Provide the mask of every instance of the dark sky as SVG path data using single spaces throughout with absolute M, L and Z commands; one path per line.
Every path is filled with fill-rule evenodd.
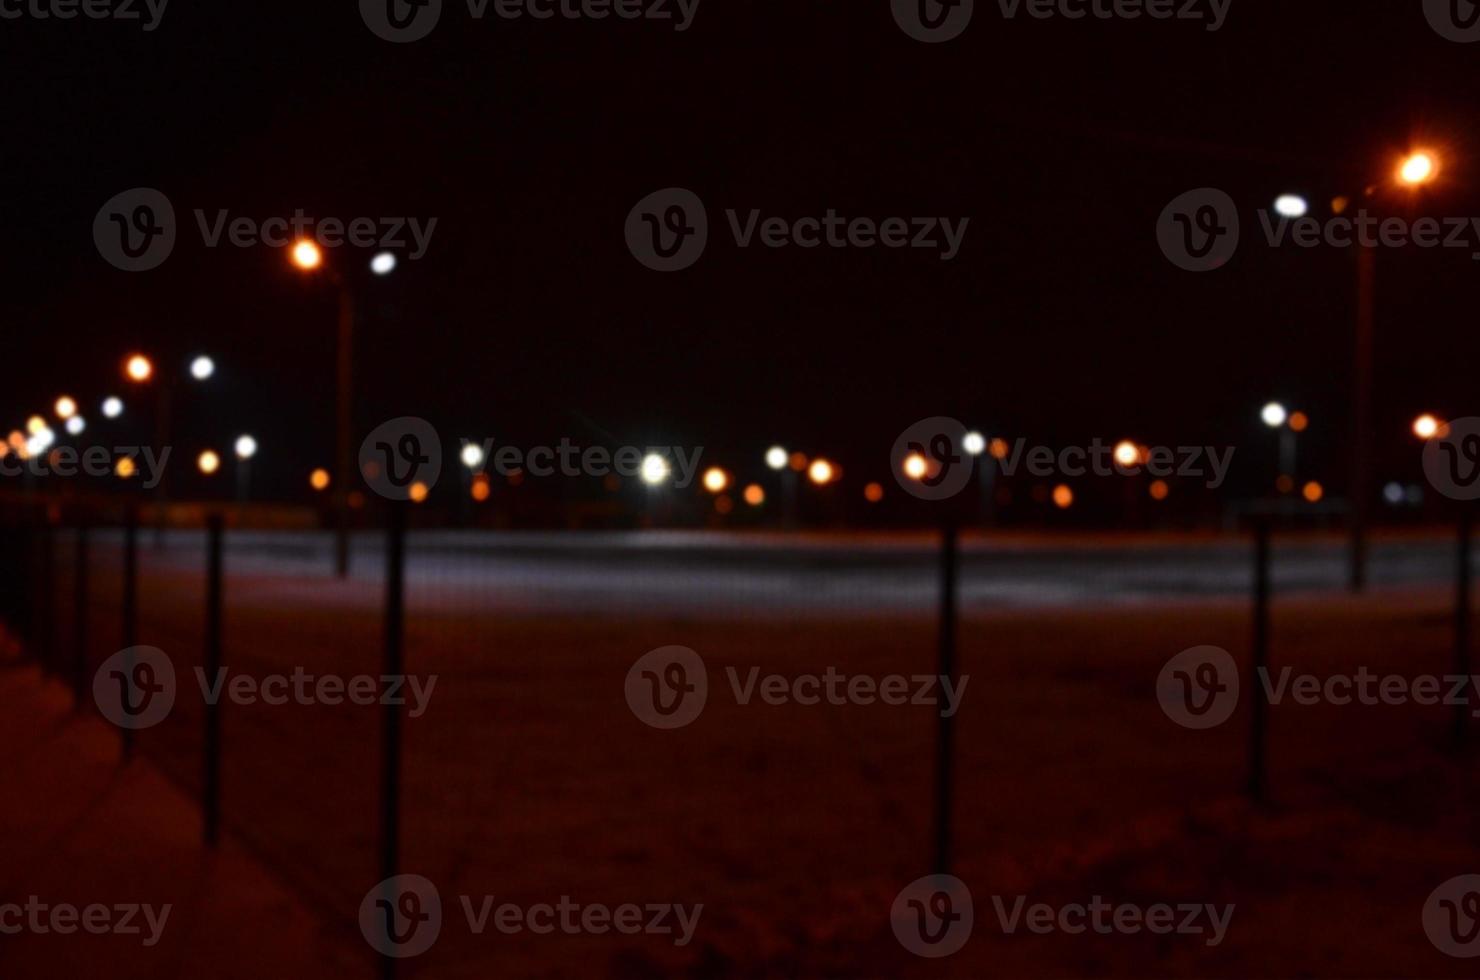
M 1345 423 L 1354 273 L 1349 252 L 1266 248 L 1253 213 L 1284 189 L 1306 192 L 1319 204 L 1386 178 L 1398 153 L 1420 143 L 1445 151 L 1444 180 L 1418 202 L 1389 198 L 1383 208 L 1441 216 L 1480 214 L 1474 96 L 1480 46 L 1451 43 L 1431 29 L 1418 2 L 1234 0 L 1221 32 L 1184 22 L 1008 19 L 983 0 L 966 34 L 944 45 L 919 44 L 896 27 L 885 0 L 702 0 L 689 31 L 654 22 L 472 20 L 462 0 L 452 0 L 428 40 L 392 46 L 371 34 L 352 3 L 172 3 L 156 31 L 113 22 L 3 20 L 3 256 L 7 426 L 66 389 L 90 400 L 103 391 L 128 348 L 215 354 L 224 384 L 193 403 L 198 436 L 250 427 L 295 459 L 329 458 L 334 304 L 267 249 L 203 248 L 190 211 L 439 219 L 427 257 L 363 288 L 361 428 L 400 413 L 425 415 L 445 430 L 517 442 L 698 443 L 747 464 L 770 440 L 881 467 L 895 435 L 916 419 L 941 413 L 1054 442 L 1132 435 L 1149 442 L 1242 444 L 1258 438 L 1257 405 L 1277 395 L 1312 412 L 1311 451 L 1337 465 Z M 1387 456 L 1412 453 L 1401 428 L 1419 408 L 1475 415 L 1477 265 L 1468 251 L 1408 250 L 1379 255 L 1379 411 Z M 810 215 L 971 217 L 962 253 L 950 263 L 929 252 L 736 249 L 726 233 L 725 208 L 796 218 Z M 1228 268 L 1200 276 L 1178 271 L 1159 253 L 1153 226 L 1170 198 L 1201 185 L 1227 189 L 1243 210 L 1245 243 Z M 92 245 L 92 217 L 111 195 L 142 184 L 164 190 L 181 216 L 180 244 L 162 269 L 132 276 L 107 266 Z M 693 189 L 709 206 L 712 244 L 696 267 L 667 276 L 640 267 L 624 246 L 623 220 L 640 197 L 669 185 Z

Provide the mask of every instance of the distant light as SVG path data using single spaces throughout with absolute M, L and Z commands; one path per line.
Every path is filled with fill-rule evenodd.
M 1128 467 L 1136 465 L 1140 458 L 1140 450 L 1135 442 L 1128 440 L 1123 440 L 1114 446 L 1113 455 L 1116 463 L 1124 467 Z
M 916 480 L 923 479 L 928 471 L 928 464 L 924 456 L 919 453 L 910 453 L 903 462 L 903 472 L 910 478 Z
M 29 434 L 34 436 L 39 434 L 47 429 L 47 424 L 44 418 L 39 415 L 33 415 L 27 420 L 26 429 Z
M 197 380 L 203 381 L 208 379 L 214 374 L 215 364 L 210 357 L 203 355 L 196 357 L 190 364 L 190 374 Z
M 1160 501 L 1164 501 L 1169 497 L 1170 489 L 1168 483 L 1164 480 L 1157 479 L 1151 484 L 1148 491 L 1153 500 Z
M 485 460 L 485 454 L 481 446 L 474 442 L 465 442 L 461 451 L 460 458 L 464 466 L 471 470 L 476 471 L 482 466 Z
M 808 462 L 806 455 L 801 452 L 794 452 L 789 455 L 788 464 L 793 471 L 801 472 L 807 468 Z
M 313 271 L 321 266 L 323 259 L 322 252 L 316 242 L 306 239 L 298 241 L 292 248 L 291 257 L 294 264 L 303 271 Z
M 1283 217 L 1295 219 L 1303 217 L 1309 212 L 1309 206 L 1307 200 L 1302 196 L 1291 194 L 1286 194 L 1277 198 L 1274 206 L 1277 213 Z
M 116 397 L 108 397 L 103 401 L 101 410 L 105 417 L 111 419 L 119 417 L 122 413 L 124 408 L 122 401 Z
M 1417 437 L 1426 440 L 1431 439 L 1439 433 L 1442 424 L 1438 418 L 1431 414 L 1425 413 L 1414 420 L 1412 430 Z
M 776 471 L 784 469 L 787 465 L 789 457 L 787 452 L 783 447 L 777 446 L 773 446 L 765 453 L 765 460 L 766 464 L 771 470 Z
M 1284 405 L 1278 402 L 1270 402 L 1261 410 L 1261 418 L 1266 425 L 1272 428 L 1277 428 L 1285 424 L 1288 418 L 1288 413 Z
M 317 491 L 323 491 L 329 487 L 331 480 L 329 472 L 321 467 L 312 471 L 310 475 L 309 481 L 312 488 Z
M 1412 154 L 1403 160 L 1399 170 L 1399 180 L 1412 188 L 1431 182 L 1436 175 L 1438 168 L 1437 160 L 1431 153 L 1420 151 Z
M 1059 484 L 1052 490 L 1052 499 L 1056 507 L 1062 510 L 1070 508 L 1074 502 L 1074 495 L 1072 490 L 1067 484 Z
M 671 472 L 671 468 L 666 458 L 656 453 L 645 456 L 641 464 L 640 475 L 643 482 L 653 487 L 661 485 L 669 479 Z
M 32 435 L 25 445 L 26 452 L 32 457 L 40 455 L 52 446 L 55 440 L 55 434 L 48 428 L 44 426 Z
M 152 362 L 142 354 L 135 354 L 128 358 L 125 364 L 125 374 L 131 380 L 138 383 L 146 382 L 152 377 L 153 369 Z
M 115 475 L 121 479 L 127 480 L 135 475 L 136 471 L 136 465 L 132 457 L 126 456 L 120 457 L 115 465 Z
M 1402 484 L 1395 482 L 1391 482 L 1386 484 L 1383 490 L 1383 496 L 1386 502 L 1393 506 L 1398 506 L 1404 503 L 1406 495 L 1405 489 Z
M 54 409 L 56 416 L 60 419 L 65 420 L 69 419 L 77 413 L 77 406 L 75 400 L 68 396 L 64 395 L 57 399 L 54 405 Z
M 215 452 L 211 450 L 205 450 L 199 454 L 197 461 L 198 468 L 202 474 L 211 475 L 215 473 L 219 470 L 221 461 L 219 455 Z
M 979 456 L 986 448 L 987 442 L 982 433 L 975 431 L 967 433 L 963 440 L 963 448 L 970 456 Z
M 1001 460 L 1005 459 L 1009 455 L 1010 449 L 1009 445 L 1005 439 L 999 438 L 993 438 L 990 444 L 989 451 L 991 456 L 996 459 Z
M 711 467 L 703 474 L 703 482 L 706 489 L 711 493 L 718 494 L 722 492 L 729 486 L 730 478 L 724 470 L 718 467 Z
M 1309 426 L 1309 419 L 1306 413 L 1300 411 L 1292 412 L 1289 418 L 1289 427 L 1297 433 L 1305 431 Z
M 65 425 L 66 431 L 71 435 L 76 436 L 81 434 L 85 431 L 86 425 L 84 418 L 75 414 L 66 420 Z
M 491 484 L 489 479 L 486 474 L 479 473 L 474 479 L 470 491 L 472 499 L 477 502 L 485 502 L 491 497 Z
M 1276 488 L 1279 493 L 1284 494 L 1288 494 L 1292 492 L 1294 488 L 1294 480 L 1289 474 L 1281 474 L 1276 481 Z
M 1302 489 L 1302 495 L 1307 502 L 1314 503 L 1319 502 L 1324 496 L 1324 488 L 1319 482 L 1311 481 L 1304 485 Z
M 393 252 L 381 252 L 373 257 L 370 264 L 370 268 L 374 274 L 382 276 L 387 275 L 394 271 L 397 265 L 397 259 Z
M 421 481 L 416 481 L 411 484 L 408 490 L 409 499 L 416 504 L 421 504 L 429 497 L 429 488 L 427 484 Z
M 1332 199 L 1331 205 L 1333 213 L 1339 216 L 1345 213 L 1350 205 L 1350 199 L 1345 196 L 1337 196 Z
M 242 460 L 247 460 L 252 458 L 257 452 L 258 448 L 258 444 L 254 437 L 248 434 L 245 434 L 238 437 L 234 446 L 235 453 L 238 458 Z
M 866 500 L 870 503 L 876 504 L 882 501 L 884 496 L 884 491 L 882 485 L 876 482 L 871 482 L 865 487 L 864 494 Z
M 766 496 L 764 489 L 759 484 L 751 484 L 745 488 L 744 495 L 744 499 L 747 504 L 753 507 L 761 506 L 765 502 Z
M 816 485 L 820 486 L 825 485 L 833 480 L 835 475 L 835 468 L 828 460 L 819 458 L 813 461 L 808 470 L 808 478 Z
M 722 494 L 717 496 L 714 502 L 715 511 L 721 515 L 728 515 L 733 511 L 734 505 L 733 501 L 728 495 Z

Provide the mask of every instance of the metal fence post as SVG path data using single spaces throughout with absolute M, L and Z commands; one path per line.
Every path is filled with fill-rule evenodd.
M 136 507 L 130 506 L 125 517 L 121 606 L 122 633 L 121 638 L 123 649 L 130 649 L 137 645 L 137 573 L 138 551 L 138 513 Z M 132 758 L 133 746 L 133 732 L 128 726 L 121 726 L 122 758 L 125 763 Z
M 958 530 L 954 522 L 943 525 L 940 558 L 940 603 L 938 633 L 938 669 L 942 685 L 949 683 L 955 690 L 957 651 Z M 951 858 L 954 740 L 954 715 L 947 715 L 942 708 L 938 715 L 935 800 L 935 843 L 934 874 L 950 874 Z
M 1268 666 L 1270 577 L 1270 525 L 1268 517 L 1259 517 L 1255 523 L 1253 622 L 1250 679 L 1251 697 L 1251 721 L 1248 793 L 1255 803 L 1264 803 L 1267 798 L 1266 748 L 1268 700 L 1263 678 Z
M 207 570 L 204 657 L 205 675 L 213 681 L 219 676 L 222 658 L 223 602 L 223 518 L 221 514 L 212 514 L 207 521 Z M 219 699 L 207 700 L 204 710 L 203 838 L 206 846 L 215 847 L 219 839 L 221 755 Z
M 56 635 L 55 624 L 56 614 L 55 536 L 50 514 L 43 509 L 39 545 L 40 550 L 38 575 L 40 590 L 40 620 L 39 653 L 44 674 L 58 674 L 55 644 Z
M 1471 676 L 1471 614 L 1472 552 L 1473 514 L 1466 508 L 1461 511 L 1458 532 L 1454 634 L 1454 672 L 1456 676 Z M 1463 746 L 1467 739 L 1470 704 L 1458 703 L 1454 705 L 1453 722 L 1453 736 L 1456 746 Z
M 89 602 L 89 527 L 87 517 L 81 516 L 77 524 L 74 558 L 74 648 L 72 670 L 74 710 L 81 712 L 87 701 L 87 665 Z
M 404 589 L 407 504 L 394 500 L 390 505 L 387 540 L 384 630 L 384 675 L 392 677 L 404 675 Z M 383 705 L 381 813 L 381 879 L 387 879 L 399 874 L 399 829 L 401 782 L 401 707 L 388 701 Z M 388 980 L 396 975 L 396 960 L 389 956 L 381 956 L 381 974 Z

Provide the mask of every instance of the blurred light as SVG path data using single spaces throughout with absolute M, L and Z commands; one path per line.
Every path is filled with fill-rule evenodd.
M 152 362 L 142 354 L 136 354 L 129 357 L 125 364 L 125 373 L 127 378 L 138 383 L 146 382 L 152 377 L 153 369 Z
M 309 481 L 312 488 L 317 491 L 323 491 L 329 487 L 331 480 L 329 472 L 325 469 L 319 468 L 312 471 L 310 475 Z
M 1056 507 L 1060 509 L 1067 509 L 1071 507 L 1074 501 L 1074 495 L 1072 489 L 1067 485 L 1063 484 L 1059 484 L 1052 490 L 1052 499 Z
M 189 369 L 191 374 L 196 380 L 203 381 L 209 379 L 214 374 L 215 364 L 209 356 L 201 355 L 193 359 Z
M 365 502 L 365 497 L 364 493 L 358 490 L 352 490 L 347 496 L 347 503 L 352 510 L 358 510 L 363 509 Z
M 7 442 L 10 448 L 18 452 L 24 450 L 26 441 L 25 435 L 18 430 L 13 430 L 9 435 Z
M 773 446 L 765 453 L 765 463 L 771 470 L 776 471 L 782 470 L 787 466 L 789 457 L 787 452 L 783 447 L 777 446 Z
M 963 440 L 963 448 L 970 456 L 980 456 L 985 449 L 987 444 L 985 437 L 979 432 L 973 431 L 967 433 Z
M 1315 481 L 1310 481 L 1303 486 L 1302 493 L 1305 500 L 1311 503 L 1318 503 L 1324 496 L 1324 489 L 1320 483 Z
M 471 496 L 473 500 L 480 503 L 488 500 L 491 495 L 491 484 L 487 475 L 480 473 L 474 478 L 471 489 Z
M 71 435 L 76 436 L 81 434 L 85 431 L 86 425 L 85 420 L 82 416 L 74 414 L 66 420 L 65 427 L 67 432 Z
M 793 471 L 800 472 L 806 469 L 808 464 L 807 456 L 800 452 L 793 452 L 789 457 L 788 464 Z
M 703 482 L 706 489 L 710 492 L 716 494 L 723 492 L 729 486 L 730 478 L 720 467 L 711 467 L 703 474 Z
M 465 442 L 461 451 L 460 458 L 464 466 L 471 470 L 477 471 L 483 464 L 485 460 L 485 453 L 479 444 L 472 442 Z
M 234 450 L 237 457 L 242 460 L 247 460 L 252 458 L 257 452 L 258 448 L 258 444 L 254 437 L 248 434 L 243 434 L 235 441 Z
M 414 481 L 407 492 L 412 503 L 419 504 L 423 503 L 428 498 L 429 492 L 429 488 L 427 484 L 421 481 Z
M 1350 199 L 1345 196 L 1338 196 L 1332 199 L 1331 205 L 1333 213 L 1338 216 L 1343 214 L 1348 208 L 1350 204 Z
M 1412 430 L 1417 437 L 1426 440 L 1431 439 L 1439 433 L 1442 424 L 1437 417 L 1431 414 L 1425 413 L 1414 420 Z
M 1288 414 L 1284 405 L 1278 402 L 1269 402 L 1261 411 L 1261 418 L 1266 425 L 1272 428 L 1277 428 L 1285 424 L 1288 418 Z
M 218 454 L 212 450 L 205 450 L 199 454 L 197 461 L 197 465 L 200 472 L 206 475 L 211 475 L 217 472 L 220 467 L 220 458 Z
M 865 487 L 864 492 L 865 499 L 870 503 L 876 504 L 882 501 L 884 496 L 884 491 L 882 485 L 876 482 L 871 482 Z
M 25 449 L 30 456 L 37 456 L 43 454 L 55 442 L 55 435 L 50 429 L 43 426 L 39 431 L 35 432 L 27 442 Z
M 1437 159 L 1430 152 L 1420 151 L 1407 156 L 1400 165 L 1399 174 L 1400 181 L 1408 186 L 1415 187 L 1431 182 L 1437 174 L 1438 166 Z
M 650 486 L 657 486 L 667 481 L 671 472 L 671 468 L 668 462 L 663 456 L 656 454 L 649 454 L 642 461 L 640 472 L 641 479 Z
M 1274 205 L 1276 212 L 1283 217 L 1294 219 L 1304 217 L 1309 211 L 1308 201 L 1302 196 L 1291 194 L 1285 194 L 1277 198 Z
M 999 438 L 992 438 L 989 449 L 990 455 L 999 460 L 1005 459 L 1009 454 L 1010 448 L 1006 440 Z
M 733 511 L 734 505 L 733 500 L 727 495 L 722 494 L 715 499 L 714 505 L 716 512 L 722 515 L 728 515 Z
M 1295 432 L 1303 432 L 1309 427 L 1309 419 L 1306 413 L 1300 411 L 1296 411 L 1291 414 L 1288 421 L 1290 429 Z
M 906 476 L 915 480 L 923 479 L 928 471 L 928 464 L 924 456 L 919 453 L 910 453 L 903 462 L 903 470 Z
M 305 271 L 313 271 L 321 266 L 323 259 L 322 252 L 316 242 L 306 239 L 300 241 L 293 246 L 291 256 L 293 263 L 299 268 Z
M 56 416 L 60 419 L 65 420 L 69 419 L 76 414 L 77 410 L 76 402 L 69 396 L 63 395 L 57 399 L 54 405 L 54 409 Z
M 1140 458 L 1140 450 L 1134 442 L 1127 440 L 1123 440 L 1114 447 L 1113 454 L 1115 460 L 1120 466 L 1128 467 L 1136 465 Z
M 387 275 L 394 271 L 397 265 L 397 258 L 392 252 L 381 252 L 373 257 L 370 264 L 370 268 L 374 274 L 381 276 Z
M 121 479 L 128 479 L 135 475 L 136 471 L 136 466 L 132 457 L 126 456 L 120 457 L 115 465 L 115 475 Z
M 119 398 L 110 396 L 103 401 L 102 406 L 102 412 L 105 417 L 111 419 L 119 417 L 122 413 L 124 407 L 122 402 Z
M 1169 495 L 1169 486 L 1166 481 L 1158 479 L 1151 484 L 1148 491 L 1153 500 L 1159 501 L 1163 501 L 1167 499 Z
M 1294 480 L 1290 475 L 1282 474 L 1276 479 L 1276 489 L 1281 494 L 1288 494 L 1292 492 L 1294 488 Z
M 744 495 L 744 499 L 747 504 L 753 507 L 761 506 L 765 501 L 766 497 L 764 489 L 759 484 L 751 484 L 745 488 Z
M 47 426 L 44 418 L 38 415 L 33 415 L 27 420 L 26 429 L 29 434 L 34 436 L 46 430 Z
M 814 485 L 822 486 L 834 480 L 835 471 L 833 465 L 825 459 L 820 458 L 812 462 L 808 470 L 808 477 Z
M 1394 482 L 1387 483 L 1383 490 L 1383 496 L 1386 502 L 1394 506 L 1400 506 L 1404 501 L 1406 496 L 1404 487 L 1400 483 Z

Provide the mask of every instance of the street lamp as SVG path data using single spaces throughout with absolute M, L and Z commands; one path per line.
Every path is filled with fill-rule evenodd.
M 124 406 L 122 402 L 119 398 L 110 396 L 103 401 L 101 406 L 101 410 L 104 416 L 109 419 L 113 419 L 117 418 L 122 414 Z
M 1309 203 L 1303 196 L 1292 194 L 1285 194 L 1278 197 L 1274 204 L 1275 212 L 1284 218 L 1297 219 L 1306 216 L 1309 211 Z
M 257 454 L 258 444 L 254 437 L 248 434 L 243 434 L 235 441 L 234 450 L 238 459 L 244 461 L 250 460 Z
M 292 247 L 291 260 L 298 268 L 304 271 L 313 271 L 319 268 L 323 262 L 323 256 L 322 251 L 315 241 L 305 239 L 299 241 Z
M 484 464 L 485 454 L 481 446 L 474 442 L 466 442 L 461 450 L 460 457 L 462 463 L 469 471 L 476 471 Z
M 987 446 L 987 442 L 983 434 L 978 431 L 971 431 L 966 434 L 963 439 L 963 449 L 971 456 L 980 456 L 985 450 Z
M 82 434 L 86 427 L 85 419 L 80 415 L 74 414 L 65 420 L 65 429 L 70 435 L 75 436 Z
M 703 482 L 706 489 L 713 494 L 721 493 L 729 486 L 730 477 L 724 470 L 718 467 L 711 467 L 704 473 Z
M 823 486 L 833 481 L 836 473 L 835 467 L 826 459 L 818 458 L 811 463 L 808 470 L 808 477 L 814 485 Z
M 1409 154 L 1401 161 L 1398 171 L 1398 179 L 1403 185 L 1414 188 L 1430 183 L 1437 178 L 1439 167 L 1438 158 L 1430 151 L 1420 150 Z
M 1261 419 L 1266 426 L 1276 429 L 1284 425 L 1288 418 L 1288 412 L 1284 405 L 1278 402 L 1270 402 L 1263 407 L 1260 414 Z
M 219 470 L 221 462 L 219 455 L 215 451 L 207 449 L 201 452 L 198 457 L 197 464 L 199 471 L 203 474 L 208 476 L 213 475 Z
M 648 454 L 642 461 L 640 471 L 641 480 L 650 487 L 656 488 L 667 481 L 671 473 L 671 468 L 668 462 L 663 456 L 656 454 Z
M 198 381 L 205 381 L 213 376 L 215 369 L 214 361 L 209 356 L 201 355 L 193 359 L 189 369 L 192 377 Z
M 1412 431 L 1417 437 L 1426 441 L 1438 435 L 1443 427 L 1443 423 L 1433 414 L 1426 413 L 1413 420 Z
M 67 395 L 63 395 L 58 398 L 54 405 L 54 410 L 57 418 L 64 421 L 69 419 L 75 415 L 77 411 L 77 406 L 75 400 Z
M 381 276 L 387 275 L 394 271 L 397 265 L 397 259 L 394 253 L 388 252 L 381 252 L 373 257 L 370 264 L 371 271 L 376 275 Z
M 129 381 L 142 384 L 149 381 L 153 373 L 153 365 L 149 358 L 141 354 L 135 354 L 127 358 L 124 367 L 125 375 Z
M 779 446 L 773 446 L 766 452 L 765 459 L 766 464 L 772 471 L 780 471 L 786 468 L 789 457 L 787 450 Z

